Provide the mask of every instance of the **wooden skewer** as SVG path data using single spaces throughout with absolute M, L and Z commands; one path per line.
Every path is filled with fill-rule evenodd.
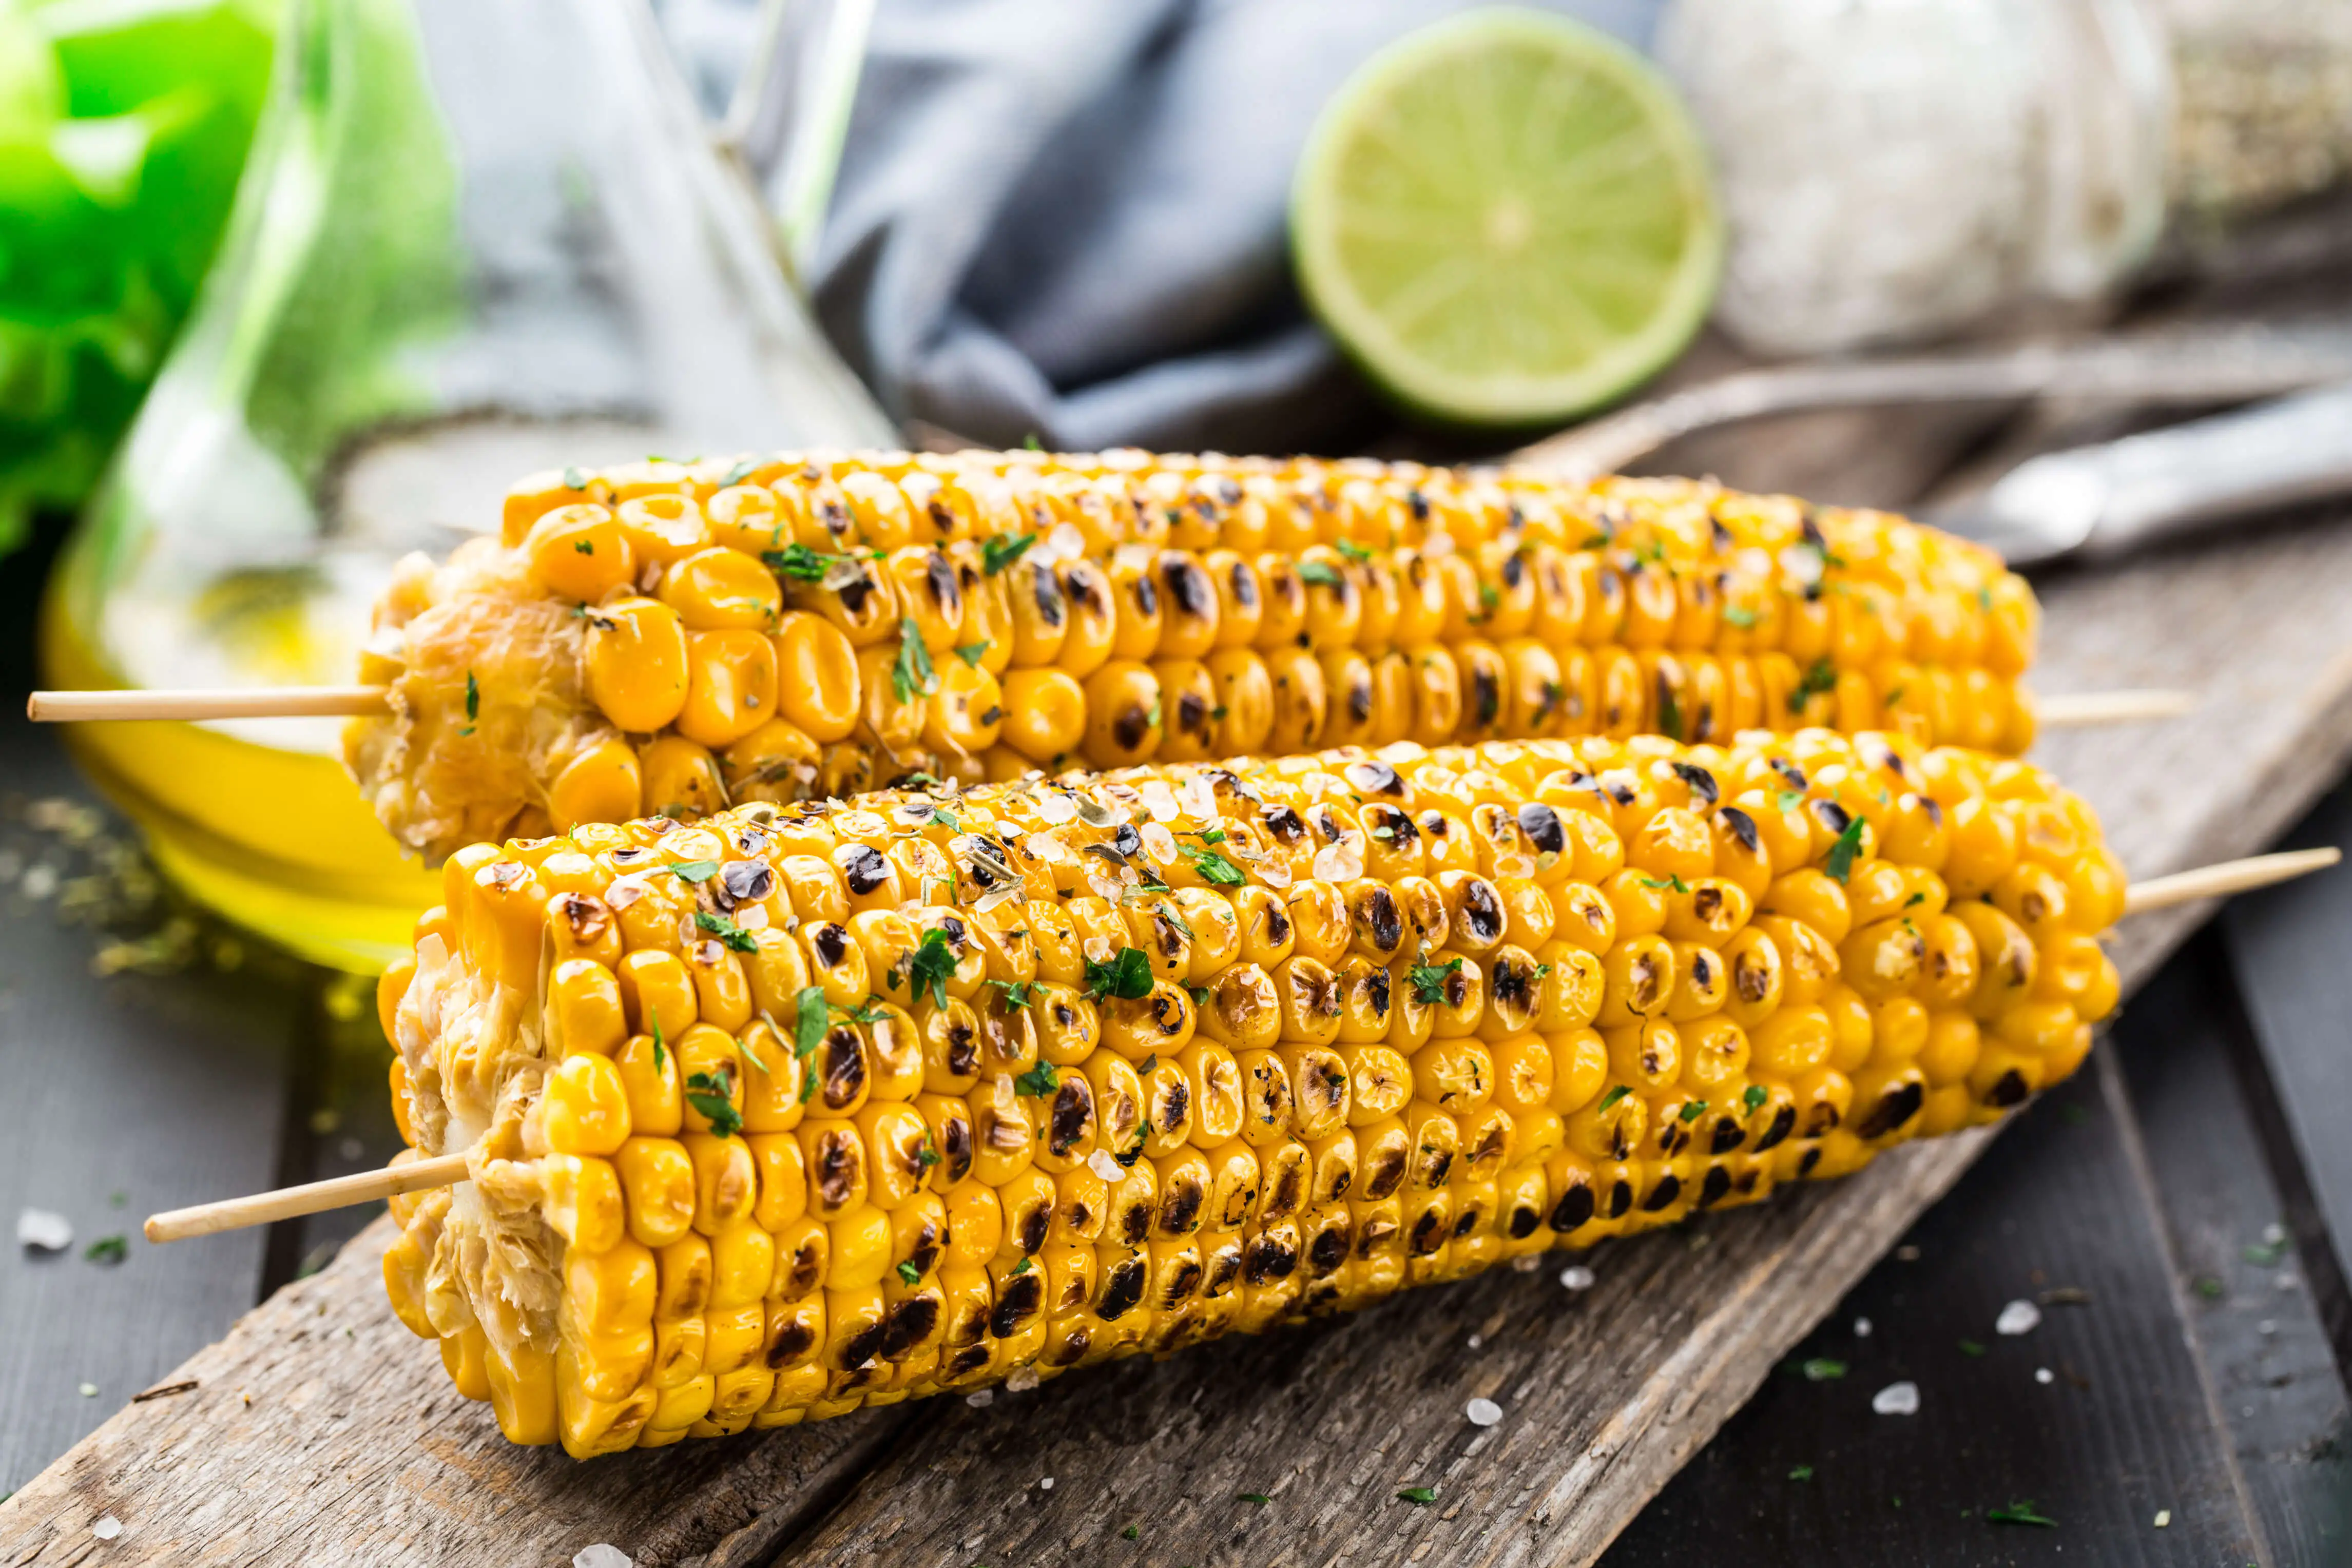
M 256 1195 L 183 1208 L 150 1217 L 142 1229 L 148 1240 L 159 1243 L 225 1231 L 391 1197 L 396 1195 L 454 1185 L 467 1178 L 467 1156 L 460 1152 Z
M 467 1178 L 467 1156 L 457 1153 L 272 1192 L 172 1211 L 148 1218 L 143 1230 L 149 1241 L 163 1242 L 261 1224 L 460 1182 Z M 2125 914 L 2130 915 L 2273 884 L 2339 863 L 2342 852 L 2333 847 L 2276 853 L 2224 862 L 2133 885 L 2126 896 Z
M 2176 717 L 2189 712 L 2200 705 L 2197 693 L 2177 689 L 2149 688 L 2042 696 L 2036 699 L 2037 718 L 2043 727 L 2058 728 Z
M 157 690 L 137 689 L 33 693 L 26 703 L 29 718 L 44 722 L 110 720 L 184 720 L 298 716 L 343 716 L 380 713 L 385 708 L 386 688 L 375 685 L 230 690 Z
M 2284 852 L 2210 865 L 2129 885 L 2123 913 L 2128 915 L 2242 892 L 2284 882 L 2337 864 L 2343 859 L 2340 849 L 2331 846 L 2300 851 Z
M 369 715 L 384 711 L 385 687 L 354 685 L 235 690 L 121 690 L 33 693 L 26 706 L 30 718 L 46 723 L 117 720 L 201 720 L 260 717 Z M 2163 688 L 2057 695 L 2038 700 L 2037 716 L 2042 728 L 2060 728 L 2172 717 L 2191 710 L 2199 702 L 2194 693 Z

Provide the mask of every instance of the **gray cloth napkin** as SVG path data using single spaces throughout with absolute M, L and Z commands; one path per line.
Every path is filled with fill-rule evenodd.
M 1295 163 L 1319 108 L 1360 64 L 1395 37 L 1469 6 L 1461 0 L 881 0 L 813 287 L 822 326 L 893 415 L 1000 446 L 1034 436 L 1050 447 L 1077 451 L 1129 444 L 1171 450 L 1293 451 L 1342 439 L 1380 418 L 1376 399 L 1312 319 L 1293 285 L 1286 247 L 1286 201 Z M 1662 0 L 1552 0 L 1559 9 L 1645 48 Z

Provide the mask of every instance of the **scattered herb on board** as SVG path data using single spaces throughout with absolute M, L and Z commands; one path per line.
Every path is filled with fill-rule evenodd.
M 1267 1494 L 1245 1492 L 1237 1494 L 1236 1500 L 1262 1506 L 1268 1504 L 1271 1500 Z
M 1810 1481 L 1815 1476 L 1815 1467 L 1809 1465 L 1799 1465 L 1791 1468 L 1788 1474 L 1788 1479 L 1793 1481 Z
M 2033 1503 L 2030 1500 L 2013 1501 L 2006 1507 L 1986 1509 L 1984 1516 L 1988 1522 L 2050 1528 L 2055 1528 L 2058 1521 L 2037 1511 Z
M 1986 1346 L 1980 1343 L 1966 1337 L 1958 1341 L 1958 1347 L 1963 1354 L 1971 1358 L 1979 1358 L 1986 1354 Z
M 1848 1368 L 1845 1363 L 1832 1358 L 1818 1357 L 1809 1359 L 1801 1364 L 1799 1370 L 1810 1381 L 1817 1382 L 1841 1379 L 1846 1375 Z
M 83 1254 L 85 1260 L 91 1262 L 113 1265 L 121 1264 L 127 1259 L 127 1239 L 123 1235 L 116 1234 L 97 1239 L 89 1245 Z
M 1395 1494 L 1398 1500 L 1417 1506 L 1429 1506 L 1436 1500 L 1436 1490 L 1431 1487 L 1416 1487 L 1402 1490 Z

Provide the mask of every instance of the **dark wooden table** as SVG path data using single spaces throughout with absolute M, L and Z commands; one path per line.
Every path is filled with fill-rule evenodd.
M 2342 875 L 2244 899 L 2134 998 L 2083 1075 L 2031 1109 L 1609 1549 L 1612 1567 L 1688 1563 L 2326 1564 L 2352 1561 L 2343 1360 L 2352 1343 L 2343 1254 L 2352 1228 L 2352 888 Z M 383 1098 L 386 1059 L 364 985 L 295 964 L 151 895 L 121 824 L 98 807 L 50 735 L 21 721 L 37 582 L 54 533 L 0 568 L 0 1222 L 33 1207 L 68 1217 L 76 1240 L 62 1255 L 10 1248 L 0 1279 L 0 1495 L 5 1495 L 279 1285 L 317 1266 L 372 1216 L 356 1210 L 191 1247 L 152 1248 L 136 1236 L 141 1216 L 181 1203 L 379 1164 L 398 1145 Z M 1671 455 L 1665 464 L 1845 499 L 1900 501 L 1929 491 L 1976 458 L 2047 440 L 2047 422 L 2010 412 L 1931 411 L 1895 416 L 1822 416 L 1805 430 Z M 2352 786 L 2314 811 L 2299 839 L 2352 843 Z M 1916 1416 L 1874 1416 L 1871 1395 L 1901 1379 L 1922 1390 Z M 2005 1303 L 2040 1301 L 2042 1322 L 2021 1336 L 1995 1332 Z

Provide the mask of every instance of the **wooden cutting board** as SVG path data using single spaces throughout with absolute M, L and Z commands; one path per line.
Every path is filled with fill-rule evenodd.
M 1411 1293 L 1351 1319 L 1095 1370 L 976 1408 L 957 1398 L 913 1403 L 825 1424 L 576 1465 L 550 1450 L 513 1450 L 389 1313 L 378 1279 L 382 1221 L 322 1273 L 288 1287 L 162 1385 L 187 1386 L 128 1406 L 0 1508 L 0 1564 L 562 1564 L 590 1542 L 611 1542 L 648 1565 L 876 1561 L 912 1568 L 991 1564 L 1587 1563 L 1924 1209 L 1997 1139 L 1980 1133 L 1897 1150 L 1857 1176 L 1541 1267 Z M 2046 584 L 2045 692 L 2181 685 L 2206 696 L 2196 714 L 2167 724 L 2053 736 L 2036 753 L 2094 801 L 2133 873 L 2147 876 L 2260 849 L 2339 774 L 2352 737 L 2352 528 L 2315 525 L 2243 537 Z M 2181 910 L 2127 922 L 2114 950 L 2128 981 L 2141 980 L 2207 910 Z M 1503 1422 L 1482 1430 L 1463 1414 L 1474 1396 L 1502 1405 Z M 1557 1277 L 1568 1261 L 1590 1265 L 1599 1283 L 1573 1293 Z M 1434 1489 L 1429 1507 L 1397 1500 L 1405 1487 Z M 123 1529 L 103 1543 L 91 1531 L 108 1515 Z

